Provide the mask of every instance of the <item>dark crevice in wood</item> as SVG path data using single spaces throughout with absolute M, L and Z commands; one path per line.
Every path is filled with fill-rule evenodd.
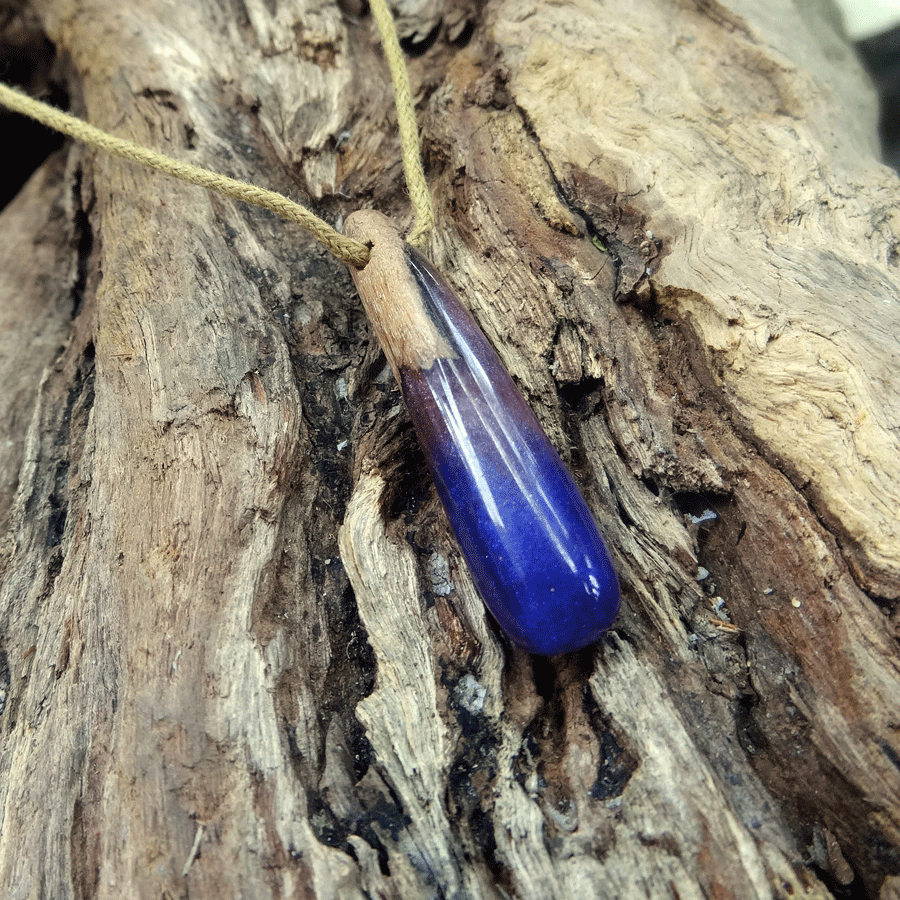
M 592 411 L 600 401 L 600 395 L 603 384 L 602 379 L 595 377 L 586 377 L 577 382 L 565 384 L 559 388 L 559 392 L 564 402 L 575 412 L 581 415 Z
M 397 435 L 396 449 L 391 449 L 391 455 L 396 454 L 397 462 L 390 465 L 390 474 L 387 479 L 381 501 L 382 517 L 385 522 L 400 520 L 407 526 L 412 525 L 419 510 L 433 492 L 433 485 L 424 456 L 416 440 L 411 424 L 404 413 L 402 417 L 406 419 Z
M 3 638 L 0 636 L 0 717 L 4 713 L 9 698 L 11 683 L 11 675 L 8 656 L 5 648 L 3 645 Z
M 447 795 L 445 801 L 448 812 L 456 821 L 468 823 L 469 828 L 459 834 L 470 857 L 474 854 L 494 871 L 500 866 L 496 853 L 496 843 L 494 832 L 492 786 L 498 774 L 499 765 L 497 756 L 501 743 L 495 727 L 471 695 L 471 687 L 474 681 L 469 673 L 451 675 L 445 671 L 441 679 L 451 703 L 451 708 L 459 727 L 459 737 L 447 780 Z M 475 862 L 474 858 L 469 858 L 467 862 Z
M 77 272 L 75 282 L 72 288 L 73 304 L 71 318 L 76 318 L 80 311 L 84 302 L 93 259 L 94 237 L 90 222 L 90 210 L 82 209 L 81 205 L 77 203 L 73 224 L 74 235 L 77 242 Z M 79 173 L 74 182 L 72 193 L 73 197 L 79 197 L 81 192 L 81 178 Z
M 601 752 L 598 763 L 595 781 L 589 790 L 591 799 L 608 803 L 622 795 L 640 761 L 627 748 L 627 741 L 624 735 L 617 735 L 611 723 L 600 708 L 589 687 L 586 683 L 581 690 L 582 707 L 597 737 Z
M 414 58 L 424 56 L 436 43 L 442 27 L 442 22 L 438 21 L 428 34 L 422 36 L 414 35 L 400 39 L 400 45 L 402 49 L 409 57 Z
M 476 22 L 471 18 L 467 18 L 465 24 L 456 36 L 452 38 L 451 43 L 454 48 L 460 49 L 466 47 L 472 39 L 477 27 Z

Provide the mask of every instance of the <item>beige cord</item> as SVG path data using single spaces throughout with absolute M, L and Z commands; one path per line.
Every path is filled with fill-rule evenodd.
M 35 119 L 45 125 L 101 149 L 190 183 L 199 185 L 227 196 L 269 209 L 287 220 L 296 222 L 308 231 L 337 257 L 350 265 L 364 266 L 369 256 L 368 248 L 357 241 L 347 238 L 299 204 L 278 193 L 257 187 L 188 163 L 176 160 L 128 140 L 113 136 L 75 117 L 27 96 L 0 83 L 0 102 L 12 109 Z
M 367 246 L 343 235 L 302 206 L 282 195 L 172 158 L 126 139 L 115 137 L 77 118 L 0 83 L 0 103 L 47 126 L 93 146 L 182 180 L 239 200 L 265 208 L 303 227 L 337 257 L 349 265 L 361 268 L 368 262 L 370 252 Z M 420 247 L 433 228 L 435 219 L 433 203 L 424 173 L 413 101 L 408 76 L 393 19 L 384 0 L 370 0 L 370 7 L 377 23 L 394 85 L 404 171 L 415 217 L 408 241 Z
M 408 242 L 421 248 L 434 226 L 435 216 L 433 202 L 424 173 L 414 106 L 407 70 L 397 34 L 395 23 L 385 0 L 370 0 L 369 5 L 379 31 L 394 87 L 401 147 L 401 154 L 407 186 L 415 216 L 413 226 L 407 238 Z

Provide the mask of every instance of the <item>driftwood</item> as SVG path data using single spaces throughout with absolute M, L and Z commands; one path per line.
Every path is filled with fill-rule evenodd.
M 70 143 L 40 168 L 0 218 L 0 428 L 0 641 L 0 893 L 9 898 L 231 897 L 718 898 L 900 897 L 900 389 L 900 181 L 876 160 L 874 96 L 825 11 L 766 0 L 638 0 L 634 2 L 407 0 L 398 9 L 439 218 L 430 253 L 465 298 L 573 469 L 608 538 L 623 584 L 623 612 L 601 644 L 554 661 L 511 650 L 486 617 L 448 531 L 385 361 L 372 339 L 344 265 L 274 218 Z M 365 6 L 326 0 L 232 4 L 43 0 L 21 15 L 53 40 L 72 109 L 93 123 L 180 157 L 306 199 L 332 222 L 367 205 L 408 221 L 389 80 Z

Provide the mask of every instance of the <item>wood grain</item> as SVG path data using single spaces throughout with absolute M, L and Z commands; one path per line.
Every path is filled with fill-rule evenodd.
M 345 223 L 344 234 L 370 246 L 372 255 L 363 269 L 351 268 L 351 274 L 373 330 L 398 382 L 401 367 L 425 370 L 430 369 L 436 359 L 454 357 L 454 352 L 430 318 L 422 303 L 421 295 L 404 256 L 404 242 L 395 225 L 382 214 L 374 210 L 360 210 L 350 215 Z
M 818 3 L 564 0 L 398 3 L 440 224 L 428 252 L 470 307 L 574 472 L 609 540 L 624 590 L 623 612 L 607 641 L 551 664 L 509 649 L 485 615 L 450 536 L 392 381 L 343 265 L 271 217 L 70 145 L 48 162 L 0 217 L 2 274 L 0 504 L 0 889 L 9 898 L 204 897 L 728 898 L 897 896 L 900 873 L 897 603 L 900 598 L 899 180 L 876 160 L 874 96 L 852 53 Z M 303 198 L 337 225 L 354 210 L 373 207 L 408 225 L 389 83 L 370 18 L 350 3 L 234 4 L 41 0 L 26 9 L 53 42 L 72 109 L 97 125 L 200 164 Z

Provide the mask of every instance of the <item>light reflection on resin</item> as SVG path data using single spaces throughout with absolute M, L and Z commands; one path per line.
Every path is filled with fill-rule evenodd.
M 420 254 L 407 246 L 404 256 L 418 288 L 424 310 L 451 352 L 424 369 L 400 363 L 399 372 L 404 398 L 449 520 L 484 601 L 511 641 L 531 652 L 549 655 L 577 649 L 595 641 L 611 625 L 620 605 L 618 583 L 606 548 L 580 491 L 489 343 L 443 279 Z
M 398 381 L 444 508 L 482 598 L 505 633 L 516 644 L 533 653 L 551 655 L 586 647 L 610 627 L 619 607 L 619 586 L 609 555 L 590 512 L 575 483 L 489 343 L 445 281 L 423 257 L 403 242 L 392 222 L 375 210 L 359 210 L 348 216 L 343 233 L 370 246 L 370 258 L 364 267 L 350 269 L 370 320 Z

